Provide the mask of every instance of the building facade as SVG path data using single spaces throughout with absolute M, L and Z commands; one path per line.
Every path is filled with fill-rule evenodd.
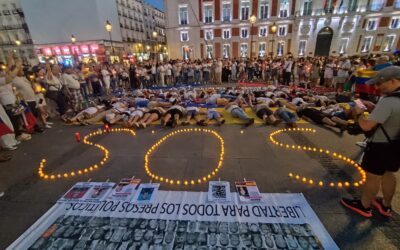
M 165 37 L 164 32 L 165 22 L 163 13 L 150 5 L 145 4 L 142 0 L 84 0 L 1 0 L 0 5 L 0 61 L 5 59 L 5 55 L 10 51 L 17 54 L 30 64 L 36 64 L 38 60 L 43 62 L 46 58 L 51 58 L 60 63 L 67 64 L 90 60 L 101 61 L 125 60 L 130 61 L 148 59 L 152 56 L 151 51 L 144 48 L 154 44 L 154 40 L 148 38 L 147 33 L 156 30 L 159 34 L 156 45 L 165 46 Z M 112 29 L 110 33 L 104 28 L 107 21 L 111 24 Z M 145 27 L 145 23 L 147 19 L 151 20 L 151 26 Z M 145 16 L 145 11 L 151 14 Z
M 19 0 L 2 0 L 0 4 L 0 61 L 5 61 L 8 53 L 14 53 L 22 58 L 23 62 L 32 64 L 37 62 L 37 58 L 34 52 L 34 48 L 33 44 L 28 27 L 25 20 L 25 16 L 20 4 Z
M 171 58 L 230 58 L 249 57 L 282 56 L 290 53 L 296 56 L 360 55 L 374 53 L 392 53 L 400 48 L 400 0 L 244 0 L 164 0 L 166 17 L 166 32 Z

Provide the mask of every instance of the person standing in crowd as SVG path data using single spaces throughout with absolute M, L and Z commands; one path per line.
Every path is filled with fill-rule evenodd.
M 400 167 L 400 71 L 400 67 L 394 66 L 390 66 L 380 71 L 371 79 L 366 84 L 373 84 L 378 89 L 383 96 L 377 104 L 371 114 L 367 117 L 364 116 L 364 109 L 356 107 L 357 121 L 363 131 L 373 131 L 372 135 L 368 140 L 362 161 L 361 166 L 366 172 L 366 181 L 363 188 L 361 199 L 352 199 L 342 198 L 341 204 L 367 218 L 372 217 L 372 213 L 371 206 L 373 206 L 383 215 L 388 217 L 392 216 L 392 212 L 391 203 L 396 190 L 396 177 L 394 173 L 398 171 Z M 383 197 L 376 197 L 381 189 Z
M 103 64 L 101 68 L 101 71 L 102 79 L 105 89 L 105 94 L 108 95 L 111 93 L 110 89 L 111 83 L 111 79 L 110 72 L 107 65 L 105 64 Z
M 138 88 L 138 81 L 136 69 L 137 69 L 135 65 L 134 64 L 130 64 L 129 71 L 130 87 L 130 88 L 134 90 Z
M 338 64 L 338 75 L 336 83 L 336 91 L 339 93 L 343 91 L 344 87 L 344 83 L 347 82 L 347 81 L 349 77 L 349 73 L 351 69 L 351 64 L 349 59 L 345 58 L 341 58 Z
M 68 67 L 64 70 L 64 74 L 62 76 L 62 80 L 65 86 L 65 89 L 71 102 L 71 105 L 75 114 L 79 113 L 83 108 L 82 103 L 83 101 L 83 97 L 80 90 L 80 84 L 78 80 L 76 74 L 75 76 L 72 67 Z
M 99 74 L 97 73 L 95 68 L 94 65 L 90 65 L 89 68 L 88 72 L 86 73 L 85 77 L 89 83 L 90 84 L 91 84 L 93 91 L 93 95 L 97 97 L 102 95 L 102 85 L 99 78 Z
M 233 61 L 231 64 L 231 80 L 234 82 L 238 81 L 237 80 L 237 62 L 234 58 Z
M 165 65 L 161 63 L 160 64 L 158 68 L 159 80 L 160 86 L 164 87 L 165 85 Z
M 222 83 L 222 67 L 223 67 L 222 63 L 220 59 L 218 59 L 215 63 L 214 68 L 215 66 L 215 76 L 214 74 L 215 78 L 214 84 L 221 85 Z
M 62 85 L 60 79 L 61 75 L 61 71 L 59 65 L 55 64 L 51 65 L 47 60 L 46 63 L 46 76 L 45 81 L 48 86 L 48 91 L 47 89 L 46 97 L 56 102 L 58 107 L 58 111 L 62 119 L 65 119 L 65 114 L 67 109 L 67 105 L 66 98 L 62 91 Z
M 292 72 L 292 66 L 293 64 L 292 57 L 288 57 L 285 61 L 283 69 L 284 71 L 284 84 L 288 86 L 290 85 Z
M 334 68 L 335 66 L 332 60 L 332 59 L 329 58 L 326 62 L 324 69 L 324 81 L 325 87 L 332 87 L 333 78 L 334 74 Z

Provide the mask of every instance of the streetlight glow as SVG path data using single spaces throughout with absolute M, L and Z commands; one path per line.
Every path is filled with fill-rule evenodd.
M 15 43 L 18 47 L 19 46 L 21 45 L 21 41 L 20 40 L 16 40 Z
M 277 26 L 274 22 L 273 25 L 271 27 L 271 33 L 274 34 L 277 32 Z
M 254 15 L 252 15 L 249 19 L 250 23 L 252 24 L 256 23 L 257 19 L 258 18 Z
M 76 37 L 73 35 L 71 35 L 71 42 L 74 44 L 76 41 Z
M 153 31 L 152 34 L 153 38 L 157 38 L 158 34 L 156 31 Z
M 105 26 L 105 28 L 107 32 L 111 32 L 112 30 L 112 25 L 109 20 L 107 20 Z

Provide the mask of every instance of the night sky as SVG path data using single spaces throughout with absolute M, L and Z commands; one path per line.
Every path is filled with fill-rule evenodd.
M 161 10 L 164 10 L 163 4 L 163 0 L 145 0 L 145 2 L 146 2 L 153 5 L 154 6 Z

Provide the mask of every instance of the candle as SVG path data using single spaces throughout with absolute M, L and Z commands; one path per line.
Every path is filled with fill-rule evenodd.
M 75 133 L 75 138 L 78 143 L 80 142 L 81 138 L 80 133 L 78 132 Z

